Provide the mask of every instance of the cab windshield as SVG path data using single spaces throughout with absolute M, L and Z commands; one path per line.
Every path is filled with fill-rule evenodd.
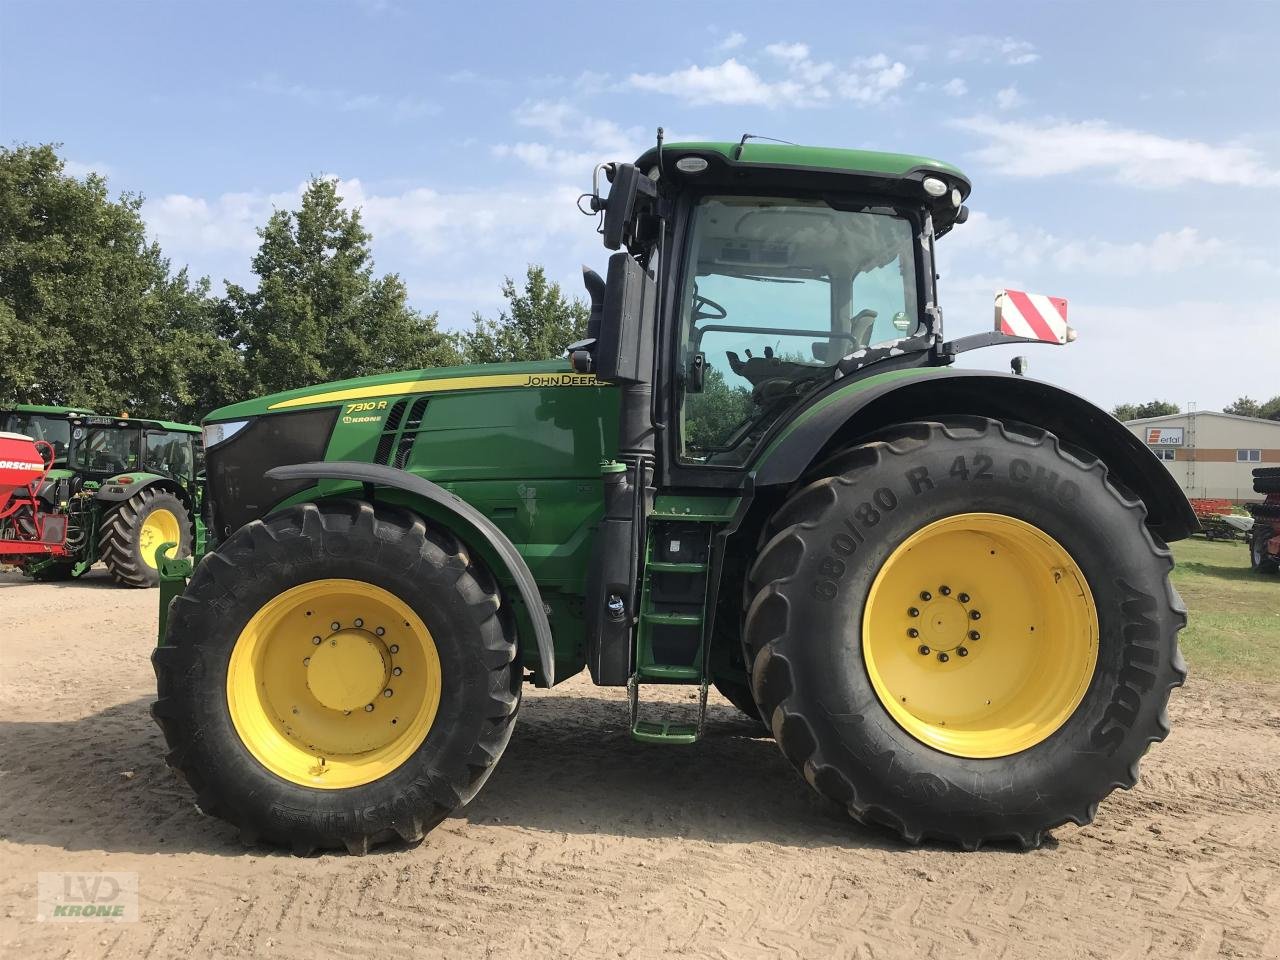
M 833 380 L 837 362 L 851 353 L 913 335 L 920 328 L 913 224 L 891 209 L 836 210 L 822 201 L 749 197 L 713 197 L 702 200 L 695 210 L 683 293 L 680 409 L 682 456 L 688 462 L 733 465 L 743 464 L 769 426 L 806 395 Z
M 35 440 L 47 441 L 52 445 L 54 452 L 54 463 L 65 465 L 71 438 L 71 429 L 68 419 L 39 414 L 15 412 L 0 416 L 0 432 L 16 433 L 28 436 Z
M 116 474 L 140 469 L 141 430 L 109 427 L 99 428 L 90 427 L 83 437 L 78 436 L 74 454 L 75 467 L 89 473 Z M 83 429 L 78 427 L 77 434 Z

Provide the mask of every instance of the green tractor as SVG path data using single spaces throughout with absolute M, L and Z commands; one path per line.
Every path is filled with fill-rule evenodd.
M 99 415 L 81 408 L 19 405 L 0 410 L 0 434 L 33 439 L 45 460 L 43 471 L 33 477 L 29 488 L 0 511 L 0 558 L 38 580 L 62 580 L 80 576 L 101 559 L 118 584 L 148 588 L 160 582 L 155 550 L 165 542 L 177 544 L 180 556 L 189 556 L 203 545 L 203 525 L 200 519 L 202 456 L 199 427 L 187 424 Z
M 1136 783 L 1139 758 L 1167 733 L 1166 699 L 1186 675 L 1176 639 L 1186 614 L 1168 576 L 1173 564 L 1166 544 L 1195 530 L 1195 517 L 1171 476 L 1132 434 L 1101 409 L 1060 388 L 1013 374 L 953 368 L 958 353 L 994 343 L 1070 341 L 1063 301 L 1004 291 L 991 333 L 946 339 L 935 281 L 934 242 L 966 219 L 970 183 L 956 167 L 919 157 L 755 142 L 665 144 L 635 161 L 602 166 L 601 188 L 581 198 L 611 252 L 606 277 L 585 271 L 592 308 L 588 337 L 559 360 L 392 373 L 291 391 L 218 409 L 205 422 L 214 549 L 195 566 L 165 563 L 154 715 L 201 809 L 237 825 L 243 837 L 309 851 L 418 839 L 476 795 L 511 739 L 524 681 L 547 688 L 587 669 L 595 684 L 628 688 L 632 736 L 650 744 L 686 745 L 700 738 L 711 685 L 768 733 L 808 785 L 864 823 L 883 825 L 913 843 L 932 837 L 970 849 L 994 840 L 1031 847 L 1062 822 L 1087 823 L 1107 793 Z M 697 697 L 660 711 L 647 693 L 687 684 Z

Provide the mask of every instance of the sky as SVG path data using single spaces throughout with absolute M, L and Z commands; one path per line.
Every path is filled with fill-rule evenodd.
M 747 132 L 804 143 L 920 154 L 957 164 L 974 183 L 970 220 L 939 242 L 940 301 L 949 338 L 991 329 L 993 293 L 1004 286 L 1066 298 L 1080 340 L 1065 347 L 1004 347 L 965 354 L 964 365 L 1004 369 L 1014 354 L 1028 355 L 1031 375 L 1061 384 L 1105 406 L 1157 397 L 1214 410 L 1244 394 L 1263 400 L 1280 390 L 1280 83 L 1274 73 L 1280 2 L 751 3 L 690 0 L 680 3 L 435 3 L 386 0 L 197 3 L 0 0 L 0 143 L 60 142 L 71 173 L 104 173 L 112 192 L 140 193 L 148 228 L 174 264 L 215 281 L 250 282 L 256 232 L 274 208 L 293 206 L 308 176 L 334 176 L 371 231 L 377 271 L 400 273 L 416 308 L 438 312 L 444 328 L 465 326 L 474 311 L 497 312 L 502 281 L 535 261 L 576 294 L 582 263 L 603 269 L 607 253 L 574 203 L 600 160 L 633 160 L 664 126 L 668 139 L 735 139 Z

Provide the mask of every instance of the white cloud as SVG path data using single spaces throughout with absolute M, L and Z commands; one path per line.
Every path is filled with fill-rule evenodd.
M 798 84 L 789 81 L 776 84 L 767 83 L 749 67 L 730 57 L 720 64 L 706 67 L 693 66 L 666 74 L 632 74 L 627 81 L 630 86 L 636 89 L 676 96 L 696 105 L 711 104 L 773 106 L 798 99 L 802 92 Z
M 693 66 L 665 74 L 632 74 L 627 82 L 632 88 L 676 96 L 694 105 L 718 104 L 775 107 L 809 107 L 819 105 L 838 97 L 865 104 L 879 104 L 901 87 L 911 72 L 906 66 L 881 54 L 857 60 L 844 69 L 831 62 L 813 60 L 805 44 L 773 44 L 765 49 L 785 72 L 774 79 L 765 77 L 734 57 L 714 66 Z
M 908 68 L 900 62 L 889 63 L 886 57 L 879 55 L 869 60 L 861 61 L 865 71 L 860 73 L 852 72 L 842 75 L 838 85 L 838 90 L 842 96 L 866 104 L 879 103 L 903 85 L 909 74 Z
M 786 62 L 796 63 L 809 59 L 810 49 L 805 43 L 774 43 L 766 46 L 764 51 L 774 58 Z
M 968 88 L 967 84 L 962 78 L 956 77 L 946 82 L 942 87 L 943 92 L 952 97 L 964 97 L 968 92 Z
M 1266 160 L 1257 150 L 1237 143 L 1213 144 L 1187 139 L 1177 139 L 1116 126 L 1104 121 L 1070 121 L 1050 118 L 1039 121 L 1005 121 L 983 115 L 955 120 L 952 125 L 986 139 L 987 143 L 973 154 L 980 161 L 1009 176 L 1032 178 L 1084 172 L 1099 172 L 1120 183 L 1153 188 L 1166 188 L 1196 182 L 1264 187 L 1280 187 L 1280 169 Z
M 354 92 L 339 88 L 310 86 L 306 84 L 285 82 L 272 74 L 248 83 L 248 89 L 261 94 L 291 99 L 311 107 L 339 112 L 376 113 L 398 120 L 409 120 L 440 113 L 440 107 L 431 101 L 418 97 L 407 95 L 388 97 L 381 94 Z M 459 82 L 477 78 L 469 71 L 462 71 L 452 76 Z
M 1099 239 L 1065 239 L 1038 228 L 1017 227 L 1012 221 L 976 211 L 966 224 L 955 229 L 942 243 L 946 258 L 979 256 L 987 270 L 994 268 L 1005 276 L 1030 272 L 1039 277 L 1087 274 L 1095 276 L 1129 277 L 1178 272 L 1193 268 L 1204 268 L 1215 262 L 1252 272 L 1280 271 L 1280 264 L 1268 264 L 1215 238 L 1202 236 L 1196 228 L 1189 226 L 1156 234 L 1148 239 L 1123 242 Z
M 740 32 L 734 31 L 725 36 L 717 45 L 718 51 L 728 51 L 736 49 L 744 45 L 747 39 L 745 35 Z
M 952 43 L 947 52 L 947 59 L 953 62 L 1000 62 L 1008 65 L 1019 66 L 1035 62 L 1041 58 L 1034 45 L 1028 41 L 1008 36 L 978 35 L 971 35 L 958 38 Z
M 1008 87 L 1000 89 L 996 94 L 996 101 L 997 107 L 1001 110 L 1010 110 L 1022 105 L 1026 102 L 1025 97 L 1012 85 Z

